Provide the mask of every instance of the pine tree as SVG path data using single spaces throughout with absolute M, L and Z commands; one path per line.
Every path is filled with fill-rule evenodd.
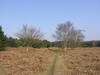
M 6 41 L 6 35 L 5 37 L 3 30 L 2 32 L 2 27 L 0 25 L 0 51 L 3 50 L 4 50 Z

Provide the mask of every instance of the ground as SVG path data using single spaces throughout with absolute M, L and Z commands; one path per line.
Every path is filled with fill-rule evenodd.
M 0 75 L 100 75 L 100 48 L 77 48 L 73 50 L 69 49 L 65 52 L 61 49 L 55 48 L 44 48 L 36 49 L 38 48 L 33 48 L 27 47 L 29 48 L 24 47 L 21 47 L 17 48 L 6 48 L 6 51 L 0 51 Z

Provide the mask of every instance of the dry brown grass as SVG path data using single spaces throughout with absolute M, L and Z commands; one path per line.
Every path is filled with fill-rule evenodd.
M 48 68 L 49 64 L 52 64 L 51 57 L 56 53 L 52 51 L 50 51 L 50 50 L 54 50 L 56 49 L 56 50 L 59 48 L 49 48 L 51 49 L 49 50 L 47 48 L 42 48 L 38 49 L 34 48 L 28 48 L 29 49 L 27 52 L 27 48 L 24 47 L 20 47 L 18 48 L 7 48 L 6 51 L 1 51 L 0 54 L 0 75 L 43 75 L 41 74 L 48 71 Z M 73 72 L 71 75 L 77 75 L 74 73 L 93 73 L 90 75 L 96 74 L 94 73 L 99 73 L 96 75 L 99 75 L 100 69 L 100 48 L 77 48 L 73 50 L 68 50 L 67 53 L 61 52 L 57 52 L 58 55 L 62 56 L 63 62 L 62 64 L 64 64 L 68 71 Z M 69 75 L 69 73 L 67 74 L 68 73 L 64 74 L 61 75 Z M 86 75 L 84 74 L 76 74 L 79 75 Z
M 48 67 L 48 64 L 50 64 L 49 58 L 52 56 L 52 53 L 48 52 L 49 51 L 45 48 L 43 49 L 39 49 L 29 48 L 28 52 L 26 49 L 28 48 L 23 48 L 19 47 L 21 48 L 7 48 L 6 51 L 4 51 L 0 52 L 0 75 L 37 75 L 41 73 L 46 71 Z
M 69 51 L 65 54 L 66 53 L 62 54 L 62 55 L 64 59 L 64 63 L 69 70 L 71 70 L 71 72 L 75 73 L 73 74 L 78 73 L 84 73 L 80 75 L 88 74 L 86 75 L 90 74 L 88 75 L 100 75 L 100 48 L 78 48 L 72 51 Z

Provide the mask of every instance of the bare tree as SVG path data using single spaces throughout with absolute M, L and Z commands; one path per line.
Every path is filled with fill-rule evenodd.
M 71 31 L 69 35 L 68 34 L 69 38 L 68 41 L 69 39 L 69 46 L 70 48 L 79 47 L 81 42 L 82 40 L 83 42 L 84 36 L 82 32 L 82 30 L 78 30 L 74 29 L 72 30 Z
M 37 39 L 41 39 L 43 35 L 40 31 L 40 30 L 37 29 L 32 27 L 28 27 L 27 25 L 23 25 L 22 29 L 18 32 L 16 34 L 17 37 L 21 39 L 35 39 L 33 40 Z
M 33 41 L 35 40 L 39 40 L 42 39 L 43 34 L 39 31 L 41 30 L 31 27 L 26 26 L 28 25 L 23 25 L 22 29 L 18 32 L 15 34 L 18 38 L 23 40 L 23 45 L 31 46 Z
M 66 51 L 66 48 L 72 48 L 77 46 L 75 45 L 78 45 L 80 41 L 82 41 L 84 37 L 84 35 L 83 35 L 81 30 L 76 30 L 71 22 L 65 22 L 67 23 L 60 24 L 57 26 L 55 34 L 53 35 L 57 42 L 58 41 L 62 41 L 62 46 L 63 44 L 62 48 L 65 48 Z

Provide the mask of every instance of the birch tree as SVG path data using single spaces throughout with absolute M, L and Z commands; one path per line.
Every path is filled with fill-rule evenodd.
M 61 41 L 62 43 L 62 49 L 63 47 L 66 51 L 67 48 L 73 48 L 77 46 L 78 46 L 79 42 L 81 42 L 84 38 L 84 36 L 81 30 L 79 30 L 75 29 L 75 28 L 71 22 L 65 22 L 67 23 L 60 24 L 57 26 L 55 34 L 53 36 L 56 40 L 57 41 Z

